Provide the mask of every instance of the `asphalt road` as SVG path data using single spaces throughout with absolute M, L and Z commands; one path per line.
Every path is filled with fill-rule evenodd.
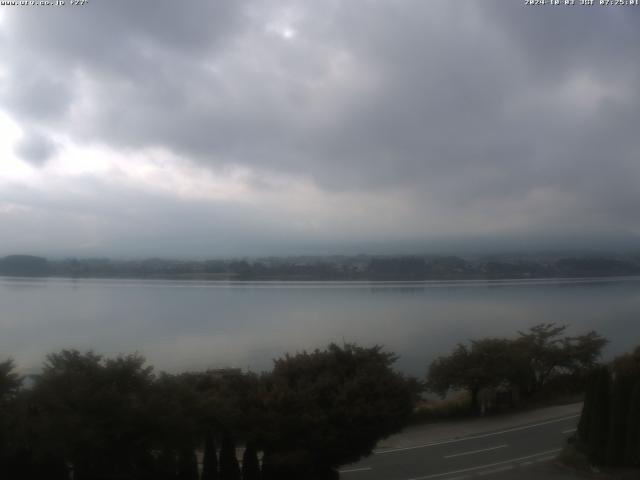
M 341 469 L 341 480 L 460 480 L 472 478 L 501 479 L 506 478 L 518 478 L 518 469 L 525 469 L 553 460 L 568 438 L 575 430 L 579 415 L 573 415 L 560 418 L 457 439 L 393 449 L 380 450 L 364 460 Z

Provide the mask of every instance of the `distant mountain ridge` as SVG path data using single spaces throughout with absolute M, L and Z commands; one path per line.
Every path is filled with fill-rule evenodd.
M 30 255 L 11 255 L 0 259 L 0 274 L 11 276 L 41 276 L 50 274 L 50 266 L 48 260 L 44 258 Z
M 42 277 L 153 278 L 215 280 L 378 280 L 397 281 L 477 279 L 509 279 L 619 276 L 640 275 L 640 256 L 572 256 L 560 257 L 546 256 L 537 257 L 512 255 L 471 258 L 452 256 L 369 256 L 365 255 L 349 256 L 301 257 L 216 260 L 176 260 L 155 258 L 140 260 L 78 259 L 51 260 L 33 255 L 10 255 L 0 259 L 0 275 L 9 276 Z

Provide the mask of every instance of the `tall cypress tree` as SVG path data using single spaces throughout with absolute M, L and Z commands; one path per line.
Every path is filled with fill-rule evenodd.
M 616 373 L 611 391 L 611 395 L 608 436 L 608 440 L 606 446 L 606 461 L 607 465 L 618 466 L 624 462 L 625 452 L 625 446 L 627 435 L 627 426 L 629 403 L 633 382 L 631 377 L 622 373 Z
M 158 471 L 158 476 L 159 480 L 175 480 L 177 475 L 177 465 L 175 453 L 170 449 L 165 448 L 161 451 L 157 461 Z
M 241 476 L 238 461 L 236 455 L 235 441 L 231 435 L 226 434 L 223 438 L 220 454 L 220 480 L 240 480 Z
M 33 478 L 45 478 L 48 480 L 67 480 L 69 477 L 69 470 L 64 460 L 48 455 L 46 457 L 32 463 Z
M 597 377 L 595 381 L 593 401 L 592 406 L 593 410 L 590 421 L 589 430 L 588 451 L 590 460 L 597 464 L 603 464 L 606 460 L 606 447 L 608 432 L 610 408 L 610 396 L 611 376 L 608 367 L 603 366 L 598 369 Z
M 211 431 L 206 433 L 203 461 L 203 471 L 201 480 L 219 480 L 218 469 L 218 458 L 217 456 L 215 438 Z
M 625 444 L 625 465 L 640 467 L 640 379 L 636 379 L 635 385 L 629 399 L 629 406 L 627 418 L 627 436 Z
M 157 480 L 157 474 L 156 461 L 154 456 L 148 451 L 144 451 L 139 453 L 135 461 L 137 472 L 136 479 L 143 480 Z M 68 480 L 68 475 L 65 479 Z
M 262 480 L 277 480 L 276 477 L 273 466 L 272 458 L 271 454 L 267 451 L 265 451 L 262 458 L 261 475 Z
M 252 442 L 248 442 L 245 449 L 243 456 L 242 469 L 242 480 L 260 480 L 260 468 L 257 454 L 257 450 Z
M 589 375 L 587 379 L 583 407 L 577 429 L 578 437 L 582 444 L 588 444 L 590 431 L 589 430 L 592 421 L 593 411 L 593 401 L 595 394 L 595 390 L 597 375 L 597 371 L 592 371 Z
M 198 471 L 197 458 L 193 448 L 184 447 L 180 452 L 178 458 L 178 474 L 177 476 L 178 480 L 198 480 Z

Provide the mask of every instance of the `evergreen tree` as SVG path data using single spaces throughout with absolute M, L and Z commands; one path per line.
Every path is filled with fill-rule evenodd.
M 238 461 L 236 455 L 235 441 L 231 435 L 227 434 L 223 438 L 220 453 L 220 480 L 240 480 L 241 476 Z
M 66 464 L 63 460 L 50 456 L 49 456 L 34 462 L 31 469 L 32 470 L 34 479 L 39 478 L 50 480 L 68 480 L 69 476 L 68 468 Z
M 203 461 L 202 480 L 218 480 L 218 460 L 216 450 L 215 436 L 211 432 L 207 432 L 205 439 L 205 443 Z
M 274 472 L 272 461 L 272 456 L 268 451 L 264 451 L 262 459 L 261 472 L 261 480 L 278 480 Z
M 586 444 L 588 442 L 590 434 L 589 428 L 591 424 L 594 411 L 593 410 L 593 400 L 595 396 L 595 391 L 597 375 L 597 371 L 594 371 L 589 374 L 587 381 L 586 388 L 581 416 L 577 427 L 578 437 L 581 442 Z
M 165 448 L 161 452 L 159 457 L 157 461 L 158 471 L 158 480 L 176 480 L 177 475 L 177 464 L 175 455 L 173 451 Z
M 598 370 L 594 388 L 593 405 L 592 404 L 593 412 L 591 416 L 589 428 L 588 451 L 589 456 L 592 462 L 599 464 L 605 463 L 606 459 L 606 446 L 608 433 L 610 406 L 610 394 L 611 376 L 608 367 L 602 366 Z
M 253 443 L 249 442 L 246 446 L 243 456 L 242 469 L 242 480 L 260 480 L 260 468 L 258 459 L 257 455 L 257 451 Z
M 611 392 L 611 402 L 610 406 L 608 440 L 606 446 L 606 461 L 607 465 L 619 466 L 624 462 L 625 450 L 625 446 L 627 435 L 627 425 L 629 405 L 629 401 L 633 384 L 633 379 L 629 376 L 618 372 L 615 377 Z
M 627 420 L 627 433 L 625 445 L 625 465 L 640 467 L 640 379 L 636 379 L 635 385 L 631 393 L 629 400 L 629 404 Z
M 178 459 L 178 474 L 177 476 L 178 480 L 198 480 L 198 471 L 197 458 L 193 448 L 183 448 L 180 452 Z
M 157 480 L 157 469 L 156 462 L 155 458 L 150 451 L 145 451 L 138 456 L 135 460 L 136 470 L 137 474 L 136 474 L 135 478 L 141 480 Z M 68 480 L 68 476 L 64 479 Z

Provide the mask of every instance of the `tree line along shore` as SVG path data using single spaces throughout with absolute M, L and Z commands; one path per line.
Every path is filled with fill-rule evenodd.
M 369 455 L 379 441 L 420 418 L 420 407 L 434 401 L 424 397 L 425 391 L 445 397 L 453 392 L 467 392 L 466 415 L 476 415 L 534 403 L 542 398 L 587 392 L 583 415 L 571 447 L 594 465 L 640 467 L 640 348 L 603 365 L 599 359 L 606 340 L 594 331 L 568 337 L 565 326 L 540 324 L 509 338 L 483 338 L 455 346 L 449 354 L 433 360 L 423 379 L 409 377 L 393 369 L 396 356 L 379 346 L 331 345 L 324 349 L 287 355 L 275 360 L 271 370 L 260 374 L 236 369 L 219 369 L 172 374 L 158 373 L 138 354 L 107 358 L 94 353 L 65 350 L 48 355 L 39 374 L 23 379 L 10 359 L 0 363 L 0 472 L 3 478 L 67 480 L 176 480 L 335 479 L 338 467 Z
M 117 260 L 105 258 L 80 259 L 76 258 L 52 259 L 29 255 L 11 255 L 0 258 L 0 275 L 11 276 L 44 276 L 73 277 L 197 279 L 206 280 L 364 280 L 393 281 L 501 279 L 556 278 L 574 278 L 640 275 L 640 255 L 580 255 L 568 256 L 556 255 L 514 256 L 504 255 L 475 257 L 443 256 L 377 256 L 275 257 L 247 259 L 201 260 L 175 260 L 155 258 L 139 260 Z

